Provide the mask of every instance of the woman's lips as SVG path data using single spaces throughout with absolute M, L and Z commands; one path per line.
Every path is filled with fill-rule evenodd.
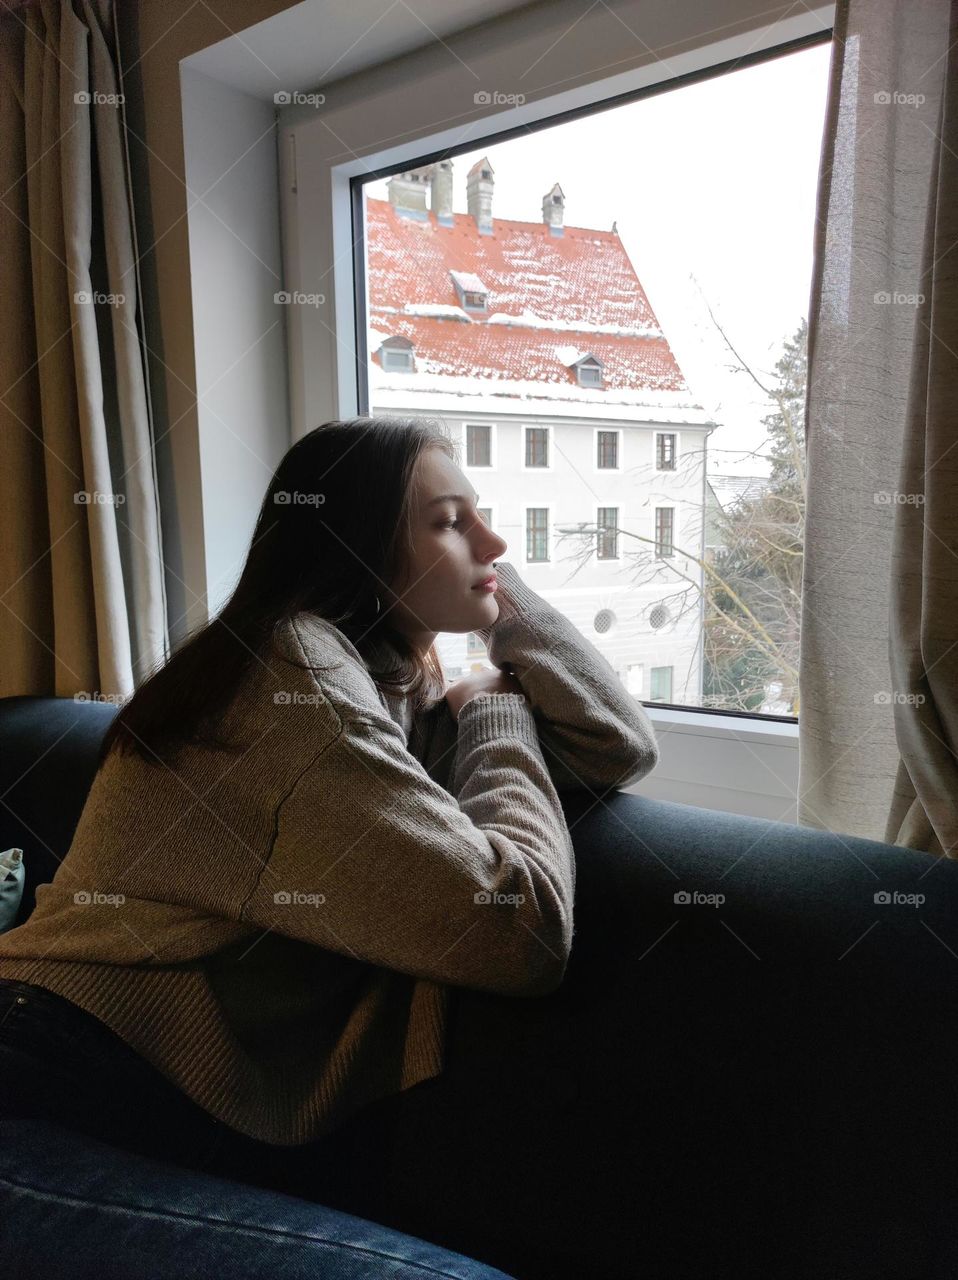
M 471 589 L 490 593 L 496 591 L 498 585 L 496 576 L 492 575 L 486 580 L 476 585 Z

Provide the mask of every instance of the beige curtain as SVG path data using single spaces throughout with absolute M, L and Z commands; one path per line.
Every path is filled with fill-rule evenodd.
M 169 653 L 152 430 L 138 311 L 138 279 L 112 0 L 45 0 L 0 11 L 0 498 L 3 510 L 0 544 L 0 694 L 125 695 L 149 668 Z
M 952 0 L 839 0 L 820 183 L 815 264 L 809 323 L 808 484 L 802 630 L 801 634 L 800 823 L 881 840 L 951 857 L 958 856 L 958 290 L 958 15 Z

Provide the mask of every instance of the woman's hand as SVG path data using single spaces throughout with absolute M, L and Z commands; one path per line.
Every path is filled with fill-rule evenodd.
M 459 712 L 464 704 L 479 693 L 524 693 L 518 678 L 509 672 L 494 668 L 471 673 L 450 685 L 444 697 L 454 718 L 458 724 Z

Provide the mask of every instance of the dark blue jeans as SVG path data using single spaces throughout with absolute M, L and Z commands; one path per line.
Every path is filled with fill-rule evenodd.
M 51 1117 L 119 1145 L 347 1210 L 484 1260 L 523 1280 L 755 1277 L 779 1280 L 950 1277 L 957 1275 L 958 1091 L 954 1053 L 958 1023 L 958 863 L 868 841 L 613 793 L 599 800 L 584 793 L 562 797 L 577 856 L 576 932 L 567 977 L 555 994 L 528 1000 L 454 989 L 443 1075 L 370 1107 L 322 1141 L 294 1149 L 257 1143 L 217 1123 L 99 1023 L 60 999 L 19 983 L 0 986 L 0 1108 Z

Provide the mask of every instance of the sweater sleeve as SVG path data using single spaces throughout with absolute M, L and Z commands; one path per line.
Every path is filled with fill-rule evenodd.
M 492 664 L 513 670 L 531 704 L 542 749 L 555 786 L 561 790 L 584 787 L 605 789 L 625 786 L 649 774 L 660 760 L 653 726 L 640 701 L 627 691 L 609 662 L 567 617 L 532 590 L 510 562 L 500 561 L 495 565 L 499 586 L 496 596 L 500 612 L 496 622 L 477 632 L 486 644 Z
M 272 851 L 242 909 L 241 919 L 371 964 L 444 983 L 518 996 L 541 995 L 561 983 L 573 940 L 574 855 L 562 808 L 542 755 L 531 710 L 523 694 L 487 694 L 474 698 L 462 709 L 451 795 L 406 748 L 401 729 L 377 707 L 329 703 L 341 729 L 305 771 L 278 810 Z

